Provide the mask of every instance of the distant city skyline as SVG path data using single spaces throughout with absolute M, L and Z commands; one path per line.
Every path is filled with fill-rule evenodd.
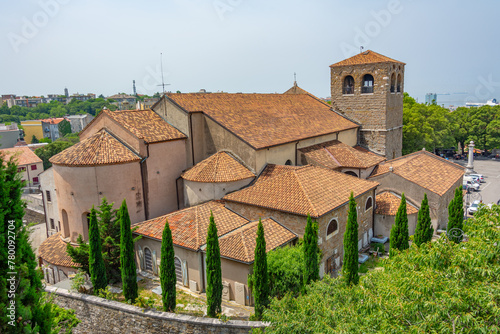
M 319 97 L 330 97 L 330 65 L 357 53 L 362 46 L 406 63 L 405 91 L 423 103 L 427 93 L 438 93 L 438 104 L 463 105 L 467 102 L 481 102 L 500 97 L 500 71 L 496 63 L 500 46 L 495 42 L 496 18 L 500 4 L 492 0 L 477 2 L 459 1 L 401 0 L 348 2 L 332 1 L 275 1 L 271 2 L 235 0 L 177 0 L 166 2 L 145 1 L 140 3 L 128 0 L 120 1 L 30 0 L 3 4 L 0 23 L 0 35 L 4 46 L 0 55 L 0 94 L 33 95 L 63 94 L 66 86 L 71 94 L 113 95 L 119 92 L 133 94 L 133 80 L 136 80 L 137 93 L 151 95 L 162 90 L 160 53 L 163 53 L 163 79 L 169 91 L 194 92 L 204 89 L 208 91 L 280 93 L 291 87 L 296 73 L 299 86 Z

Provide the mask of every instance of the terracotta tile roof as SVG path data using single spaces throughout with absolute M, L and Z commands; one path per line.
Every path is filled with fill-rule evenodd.
M 183 179 L 191 181 L 209 183 L 216 182 L 231 182 L 256 177 L 253 173 L 231 154 L 224 151 L 220 151 L 200 162 L 185 172 L 181 175 Z
M 376 195 L 376 208 L 375 213 L 382 215 L 390 215 L 395 216 L 398 210 L 401 200 L 401 196 L 395 194 L 387 191 Z M 418 213 L 418 208 L 406 199 L 407 205 L 407 215 Z
M 150 109 L 144 110 L 125 110 L 117 111 L 103 110 L 102 112 L 110 117 L 130 132 L 136 137 L 143 140 L 148 143 L 167 141 L 186 138 L 184 134 L 162 119 L 160 116 Z
M 254 262 L 254 258 L 256 243 L 258 220 L 247 224 L 219 238 L 219 243 L 221 256 L 237 260 L 242 262 L 249 263 Z M 298 236 L 272 219 L 269 218 L 262 221 L 266 243 L 266 253 L 288 243 L 297 238 Z
M 33 164 L 37 163 L 41 163 L 43 161 L 27 146 L 20 146 L 11 148 L 4 149 L 0 149 L 0 154 L 2 154 L 5 160 L 9 160 L 12 156 L 16 160 L 19 166 Z
M 405 63 L 395 60 L 375 52 L 370 50 L 366 51 L 349 58 L 333 64 L 329 66 L 332 67 L 345 66 L 354 65 L 367 64 L 382 63 L 386 63 L 388 62 L 401 64 L 405 65 Z
M 117 139 L 110 133 L 107 130 L 103 129 L 93 135 L 55 155 L 49 161 L 54 164 L 68 166 L 95 166 L 119 164 L 140 161 L 141 157 Z
M 334 112 L 328 105 L 319 101 L 314 97 L 308 94 L 244 94 L 210 93 L 175 94 L 171 93 L 167 97 L 188 112 L 202 112 L 255 149 L 260 149 L 278 145 L 358 127 L 358 125 Z
M 284 94 L 310 94 L 310 93 L 299 87 L 296 82 L 295 82 L 293 86 L 291 88 L 284 92 Z
M 156 239 L 161 240 L 165 221 L 168 220 L 172 233 L 173 242 L 176 245 L 194 250 L 197 250 L 206 243 L 206 239 L 211 211 L 213 212 L 215 222 L 217 226 L 218 235 L 221 236 L 248 223 L 249 221 L 228 209 L 220 202 L 216 201 L 212 201 L 206 203 L 188 208 L 165 215 L 146 221 L 132 225 L 140 227 L 134 233 Z
M 319 164 L 328 168 L 334 169 L 343 167 L 360 168 L 369 168 L 385 160 L 385 158 L 369 152 L 364 152 L 359 149 L 354 148 L 337 140 L 323 143 L 299 149 L 307 158 L 308 160 L 312 160 Z
M 392 160 L 387 161 L 377 166 L 370 177 L 371 178 L 390 172 L 390 167 L 392 167 L 393 173 L 439 195 L 446 193 L 464 174 L 464 168 L 461 166 L 446 160 L 431 153 L 426 151 L 420 151 Z
M 355 197 L 377 187 L 378 183 L 361 179 L 324 168 L 309 165 L 292 169 L 286 172 L 282 172 L 275 176 L 268 176 L 268 180 L 257 182 L 251 186 L 225 196 L 223 200 L 247 204 L 301 215 L 310 215 L 317 218 L 348 202 L 349 196 L 352 190 Z
M 284 165 L 267 164 L 253 184 L 257 184 L 262 182 L 272 177 L 274 177 L 280 174 L 294 170 L 298 168 L 302 168 L 300 166 Z
M 66 119 L 62 117 L 60 118 L 54 118 L 42 119 L 41 121 L 45 123 L 53 124 L 57 124 L 63 121 L 64 120 Z
M 46 261 L 50 263 L 58 266 L 71 267 L 80 267 L 80 265 L 73 262 L 71 258 L 66 251 L 67 243 L 62 240 L 60 236 L 61 232 L 54 234 L 45 240 L 39 247 L 38 252 L 40 257 Z

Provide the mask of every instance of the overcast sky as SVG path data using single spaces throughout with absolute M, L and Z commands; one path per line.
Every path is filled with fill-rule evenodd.
M 438 95 L 438 103 L 461 105 L 465 100 L 482 102 L 495 97 L 500 98 L 500 77 L 498 31 L 499 1 L 403 0 L 314 1 L 292 0 L 168 0 L 162 1 L 25 0 L 21 1 L 2 1 L 0 16 L 0 33 L 2 44 L 0 55 L 0 94 L 35 95 L 62 94 L 66 86 L 71 94 L 90 92 L 107 96 L 120 92 L 132 93 L 132 80 L 136 80 L 138 93 L 152 94 L 161 89 L 160 53 L 163 53 L 164 82 L 171 84 L 165 90 L 195 92 L 202 88 L 211 91 L 275 93 L 285 91 L 292 85 L 294 71 L 300 87 L 320 97 L 330 96 L 329 65 L 355 54 L 361 46 L 406 63 L 405 91 L 423 102 L 425 93 L 432 92 L 451 95 Z

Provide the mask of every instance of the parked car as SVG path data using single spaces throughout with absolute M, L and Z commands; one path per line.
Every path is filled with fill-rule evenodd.
M 480 202 L 479 200 L 475 200 L 468 209 L 468 211 L 467 209 L 469 215 L 472 215 L 478 211 L 478 209 Z
M 477 177 L 481 183 L 484 183 L 485 181 L 485 179 L 483 175 L 481 174 L 470 174 L 470 176 L 475 177 Z
M 467 176 L 464 176 L 463 180 L 467 181 L 471 181 L 471 182 L 480 184 L 480 180 L 479 177 L 470 175 L 465 175 Z
M 465 190 L 466 186 L 468 190 L 469 189 L 476 191 L 479 191 L 480 185 L 478 183 L 471 181 L 464 180 L 463 183 L 463 187 Z

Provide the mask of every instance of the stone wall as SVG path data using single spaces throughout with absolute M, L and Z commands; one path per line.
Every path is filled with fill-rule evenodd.
M 252 328 L 267 327 L 266 323 L 259 322 L 231 320 L 224 322 L 217 319 L 205 318 L 142 309 L 138 307 L 93 296 L 72 292 L 60 288 L 49 287 L 45 290 L 53 295 L 56 304 L 67 309 L 74 309 L 76 317 L 82 322 L 72 332 L 76 334 L 85 333 L 97 334 L 102 333 L 167 333 L 214 334 L 218 333 L 227 334 L 233 333 L 238 334 L 249 333 Z
M 24 222 L 25 220 L 27 224 L 35 223 L 36 224 L 45 224 L 45 215 L 41 212 L 37 210 L 36 211 L 28 208 L 25 208 L 25 214 L 23 218 Z

